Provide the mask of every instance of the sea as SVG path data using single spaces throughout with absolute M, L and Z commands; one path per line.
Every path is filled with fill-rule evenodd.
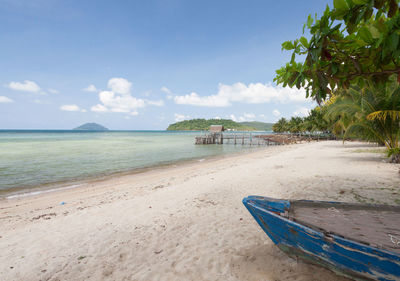
M 205 134 L 201 132 L 167 131 L 109 131 L 99 132 L 64 130 L 0 130 L 0 197 L 12 197 L 34 193 L 38 193 L 59 188 L 68 188 L 78 186 L 80 181 L 113 175 L 120 173 L 128 173 L 161 166 L 174 164 L 184 161 L 204 161 L 213 156 L 224 155 L 258 149 L 254 146 L 230 145 L 194 145 L 195 136 Z

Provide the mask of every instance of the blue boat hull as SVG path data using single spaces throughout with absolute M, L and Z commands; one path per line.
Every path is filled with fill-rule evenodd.
M 243 199 L 243 203 L 257 222 L 274 243 L 287 254 L 296 256 L 312 263 L 324 266 L 339 274 L 355 279 L 364 280 L 400 280 L 400 257 L 397 253 L 376 248 L 332 234 L 326 234 L 320 231 L 295 222 L 282 216 L 290 210 L 290 201 L 284 200 L 279 200 L 257 196 L 250 196 Z

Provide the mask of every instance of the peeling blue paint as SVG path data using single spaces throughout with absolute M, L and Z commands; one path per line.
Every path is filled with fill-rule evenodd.
M 290 220 L 280 215 L 290 210 L 290 202 L 286 200 L 279 200 L 258 196 L 250 196 L 243 199 L 243 203 L 261 227 L 277 246 L 289 254 L 294 255 L 324 266 L 334 271 L 350 277 L 360 279 L 387 280 L 400 280 L 400 255 L 394 252 L 384 250 L 354 241 L 332 234 L 326 234 L 322 232 L 300 224 Z

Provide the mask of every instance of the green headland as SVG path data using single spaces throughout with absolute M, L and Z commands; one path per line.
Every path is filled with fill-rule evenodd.
M 189 120 L 186 120 L 171 124 L 168 126 L 167 130 L 208 130 L 211 125 L 223 125 L 225 129 L 235 130 L 240 131 L 263 131 L 272 130 L 272 123 L 266 123 L 254 121 L 252 122 L 236 122 L 232 120 L 228 119 L 193 119 Z

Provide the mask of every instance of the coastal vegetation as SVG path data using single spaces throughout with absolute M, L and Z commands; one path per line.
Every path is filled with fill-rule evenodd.
M 272 129 L 272 123 L 254 122 L 256 121 L 250 122 L 245 122 L 239 123 L 229 119 L 192 119 L 190 120 L 186 120 L 175 123 L 168 126 L 167 130 L 209 130 L 211 125 L 223 125 L 225 129 L 228 129 L 240 131 L 266 131 Z
M 249 121 L 247 122 L 239 122 L 239 124 L 250 127 L 254 128 L 259 131 L 272 131 L 272 129 L 273 123 L 268 123 L 256 121 Z
M 291 119 L 287 120 L 284 118 L 279 119 L 272 127 L 273 131 L 279 133 L 286 133 L 284 132 L 293 133 L 315 133 L 320 132 L 331 133 L 331 127 L 329 122 L 330 121 L 326 119 L 325 114 L 326 108 L 315 107 L 317 108 L 312 109 L 307 117 L 301 118 L 303 117 L 292 117 Z
M 73 129 L 74 130 L 78 130 L 95 131 L 106 131 L 109 129 L 99 124 L 95 123 L 86 123 L 82 125 Z
M 309 116 L 304 118 L 294 117 L 290 120 L 281 119 L 274 126 L 274 131 L 281 132 L 297 132 L 328 131 L 345 138 L 350 136 L 384 145 L 387 149 L 388 155 L 392 157 L 393 161 L 400 162 L 400 15 L 399 0 L 333 0 L 333 9 L 328 6 L 320 18 L 309 16 L 303 28 L 303 34 L 306 27 L 312 38 L 307 39 L 303 36 L 296 40 L 284 42 L 281 49 L 292 51 L 292 56 L 290 62 L 276 72 L 275 82 L 284 86 L 302 88 L 306 89 L 307 96 L 315 100 L 320 105 L 311 111 Z M 298 56 L 305 62 L 295 62 Z

